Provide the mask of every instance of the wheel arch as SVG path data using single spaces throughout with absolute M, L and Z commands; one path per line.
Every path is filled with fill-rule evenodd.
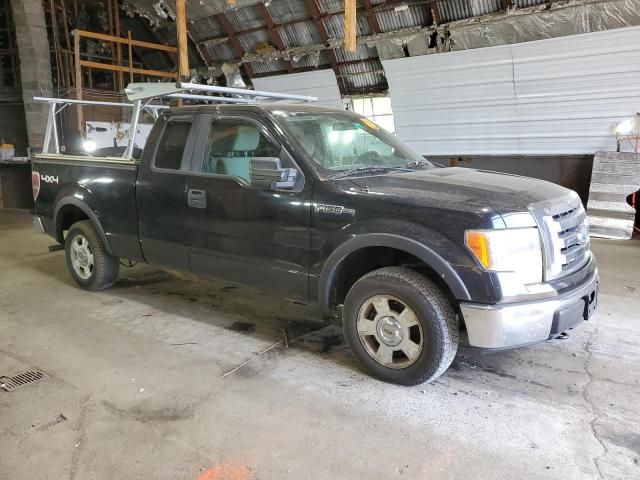
M 93 210 L 82 200 L 72 197 L 67 197 L 59 201 L 56 205 L 54 213 L 54 230 L 56 240 L 60 243 L 64 243 L 64 237 L 63 232 L 67 229 L 74 223 L 81 220 L 88 220 L 92 223 L 98 234 L 107 252 L 112 256 L 113 253 L 107 237 L 97 216 Z
M 340 276 L 341 269 L 356 255 L 367 255 L 367 251 L 374 253 L 380 249 L 389 249 L 417 260 L 426 268 L 429 276 L 443 286 L 449 295 L 456 300 L 471 300 L 467 287 L 450 264 L 430 247 L 410 238 L 399 235 L 387 233 L 371 233 L 357 236 L 341 244 L 334 250 L 325 263 L 320 275 L 318 287 L 318 300 L 321 305 L 328 308 L 336 307 L 346 292 L 341 292 L 338 288 L 341 281 Z

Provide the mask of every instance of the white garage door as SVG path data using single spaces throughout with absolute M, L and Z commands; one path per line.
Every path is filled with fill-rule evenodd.
M 388 79 L 398 135 L 423 154 L 441 155 L 474 154 L 591 154 L 599 150 L 616 150 L 614 129 L 617 123 L 640 111 L 640 27 L 621 29 L 511 45 L 384 61 L 383 65 Z
M 314 102 L 311 104 L 336 108 L 343 108 L 339 89 L 333 70 L 319 70 L 315 71 L 252 79 L 255 90 L 261 90 L 314 96 L 319 98 L 319 102 Z

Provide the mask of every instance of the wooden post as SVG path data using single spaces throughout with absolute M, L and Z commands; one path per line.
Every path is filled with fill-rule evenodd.
M 58 32 L 56 15 L 55 10 L 56 9 L 54 0 L 50 0 L 50 6 L 51 26 L 53 35 L 54 49 L 56 56 L 57 84 L 59 89 L 61 88 L 62 78 L 62 60 L 58 38 Z
M 133 83 L 134 79 L 133 74 L 133 62 L 132 41 L 131 32 L 129 29 L 128 34 L 128 38 L 129 42 L 128 46 L 129 64 L 130 83 Z
M 188 46 L 187 41 L 187 28 L 186 5 L 185 0 L 176 0 L 176 18 L 177 36 L 179 65 L 179 75 L 181 79 L 183 79 L 189 76 Z
M 76 100 L 82 100 L 83 97 L 82 92 L 83 87 L 81 62 L 80 53 L 80 34 L 77 29 L 74 32 L 74 47 L 75 69 L 75 78 Z M 82 133 L 82 128 L 83 114 L 82 105 L 78 104 L 77 107 L 77 129 L 79 133 Z
M 120 33 L 119 8 L 119 4 L 118 0 L 114 0 L 114 14 L 115 36 L 120 38 Z M 118 42 L 116 47 L 117 51 L 117 65 L 122 66 L 122 48 L 120 43 Z M 118 75 L 118 90 L 121 92 L 124 88 L 124 79 L 123 72 L 119 70 Z
M 63 59 L 65 67 L 65 86 L 71 86 L 71 72 L 69 64 L 68 53 L 71 49 L 71 43 L 69 31 L 68 27 L 67 10 L 66 4 L 65 0 L 61 0 L 62 15 L 67 53 L 63 53 Z
M 356 38 L 357 36 L 356 11 L 356 0 L 345 0 L 345 19 L 344 30 L 345 34 L 344 47 L 346 51 L 355 51 L 357 42 Z
M 114 13 L 112 1 L 108 0 L 107 6 L 108 14 L 108 31 L 109 35 L 114 35 L 114 30 L 113 13 Z M 115 72 L 112 75 L 112 82 L 113 90 L 117 92 L 118 90 L 117 80 L 117 76 Z M 111 54 L 112 62 L 115 63 L 116 59 L 116 45 L 112 43 Z
M 114 35 L 113 26 L 114 28 L 113 21 L 113 8 L 111 0 L 108 0 L 107 11 L 108 9 L 108 31 L 110 35 Z

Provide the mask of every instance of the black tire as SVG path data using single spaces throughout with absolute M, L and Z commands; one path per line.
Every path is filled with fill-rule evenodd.
M 90 221 L 86 220 L 74 223 L 70 228 L 65 239 L 65 256 L 68 269 L 77 284 L 84 289 L 93 291 L 105 289 L 113 285 L 117 279 L 119 271 L 119 259 L 108 254 L 102 241 L 96 229 Z M 73 242 L 81 242 L 83 237 L 89 243 L 87 248 L 93 257 L 93 265 L 88 267 L 83 267 L 86 274 L 86 278 L 84 278 L 74 269 L 72 257 Z
M 386 267 L 368 273 L 357 281 L 347 294 L 343 310 L 343 330 L 347 341 L 356 358 L 363 367 L 374 376 L 382 380 L 403 385 L 415 385 L 435 379 L 445 372 L 452 362 L 457 352 L 459 333 L 457 317 L 451 302 L 439 287 L 425 276 L 408 268 L 398 267 Z M 372 298 L 377 296 L 394 297 L 411 308 L 420 325 L 419 335 L 422 339 L 422 349 L 414 363 L 405 367 L 391 368 L 379 362 L 368 351 L 358 332 L 358 318 L 360 310 Z

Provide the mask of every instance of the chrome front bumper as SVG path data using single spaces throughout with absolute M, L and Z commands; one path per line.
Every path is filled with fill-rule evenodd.
M 507 304 L 487 305 L 463 303 L 460 306 L 468 334 L 469 345 L 477 347 L 491 349 L 510 348 L 532 344 L 547 340 L 562 332 L 564 327 L 572 328 L 586 319 L 585 314 L 591 314 L 596 305 L 599 278 L 596 270 L 578 287 L 566 293 L 546 299 Z

